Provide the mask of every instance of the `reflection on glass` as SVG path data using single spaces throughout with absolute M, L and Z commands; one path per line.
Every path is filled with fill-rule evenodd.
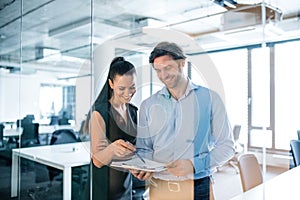
M 299 78 L 300 70 L 299 66 L 300 60 L 298 53 L 300 49 L 300 41 L 281 44 L 275 46 L 275 110 L 275 147 L 279 149 L 284 149 L 289 150 L 290 148 L 289 143 L 291 139 L 297 139 L 297 130 L 300 130 L 299 116 L 300 110 L 300 95 L 299 91 L 300 87 L 299 82 Z
M 270 127 L 270 79 L 269 48 L 260 48 L 258 49 L 253 49 L 252 52 L 252 59 L 251 57 L 252 67 L 251 71 L 252 75 L 252 113 L 252 126 L 265 127 Z
M 247 80 L 248 76 L 247 65 L 247 49 L 240 49 L 242 50 L 224 51 L 226 52 L 214 53 L 209 55 L 216 67 L 219 74 L 221 78 L 225 93 L 225 101 L 224 101 L 228 113 L 232 128 L 236 125 L 241 125 L 240 142 L 247 144 L 248 116 L 247 99 L 248 93 Z
M 272 146 L 272 131 L 266 130 L 254 130 L 254 129 L 250 131 L 250 138 L 251 146 L 256 147 L 262 147 L 271 148 Z

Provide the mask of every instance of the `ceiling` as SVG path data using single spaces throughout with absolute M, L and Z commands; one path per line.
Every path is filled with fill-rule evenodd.
M 90 61 L 92 48 L 108 40 L 113 40 L 118 42 L 122 48 L 126 49 L 126 45 L 131 48 L 142 49 L 152 48 L 159 40 L 159 35 L 154 35 L 144 30 L 148 27 L 160 29 L 176 30 L 191 37 L 203 50 L 209 50 L 261 42 L 262 28 L 261 24 L 262 20 L 261 1 L 242 0 L 238 1 L 228 0 L 184 0 L 95 0 L 91 1 L 69 0 L 0 0 L 0 68 L 8 73 L 20 72 L 31 74 L 40 71 L 55 73 L 76 74 L 83 64 Z M 266 4 L 266 23 L 268 24 L 264 30 L 266 35 L 266 40 L 276 40 L 284 38 L 291 38 L 300 37 L 300 24 L 299 18 L 300 14 L 300 0 L 268 0 Z M 190 51 L 196 52 L 197 48 Z

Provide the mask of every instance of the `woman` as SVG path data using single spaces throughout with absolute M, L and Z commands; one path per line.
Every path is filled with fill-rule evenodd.
M 85 129 L 89 131 L 91 140 L 92 160 L 91 164 L 92 186 L 92 199 L 132 199 L 132 177 L 130 173 L 126 171 L 121 171 L 108 166 L 112 160 L 125 159 L 131 156 L 135 150 L 134 146 L 136 134 L 137 112 L 137 108 L 133 105 L 129 103 L 136 91 L 136 71 L 133 65 L 122 57 L 117 57 L 112 60 L 106 82 L 102 90 L 94 103 L 86 121 L 86 127 Z M 86 198 L 90 199 L 89 189 L 87 187 Z M 88 187 L 91 184 L 87 183 Z

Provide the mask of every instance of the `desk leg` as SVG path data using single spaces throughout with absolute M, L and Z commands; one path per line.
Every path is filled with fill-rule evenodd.
M 18 154 L 17 156 L 13 150 L 12 152 L 12 161 L 11 178 L 11 197 L 16 197 L 17 195 L 18 188 L 19 176 L 19 163 Z
M 63 174 L 63 199 L 65 200 L 69 200 L 71 199 L 72 187 L 71 189 L 72 179 L 72 168 L 70 167 L 68 167 L 64 169 Z

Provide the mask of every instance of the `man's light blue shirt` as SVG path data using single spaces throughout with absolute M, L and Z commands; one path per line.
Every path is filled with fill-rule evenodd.
M 176 177 L 166 171 L 154 174 L 154 177 L 164 180 L 176 180 L 197 179 L 209 176 L 214 168 L 221 165 L 233 156 L 234 152 L 234 145 L 231 128 L 228 119 L 224 105 L 218 94 L 204 87 L 193 84 L 189 79 L 185 94 L 178 100 L 174 99 L 165 86 L 159 91 L 142 102 L 139 114 L 139 122 L 137 140 L 136 144 L 138 149 L 142 149 L 145 157 L 159 162 L 168 163 L 181 159 L 190 159 L 194 166 L 194 174 L 183 177 Z

